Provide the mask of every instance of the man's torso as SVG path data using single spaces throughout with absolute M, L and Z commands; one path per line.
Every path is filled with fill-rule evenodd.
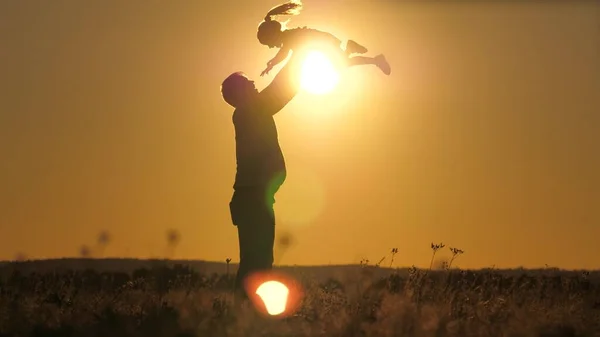
M 243 188 L 257 188 L 278 189 L 285 179 L 286 172 L 285 161 L 278 140 L 278 134 L 273 116 L 261 113 L 259 105 L 251 108 L 237 109 L 232 116 L 235 129 L 236 145 L 236 155 L 237 169 L 234 186 L 236 190 Z

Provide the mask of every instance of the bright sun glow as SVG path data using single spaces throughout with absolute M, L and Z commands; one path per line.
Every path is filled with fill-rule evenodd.
M 288 300 L 289 290 L 283 283 L 276 281 L 267 281 L 260 285 L 256 291 L 256 293 L 263 301 L 267 310 L 268 314 L 273 316 L 281 314 L 285 312 Z
M 307 55 L 302 67 L 301 74 L 301 87 L 308 92 L 319 95 L 328 93 L 333 90 L 339 81 L 339 75 L 336 69 L 328 57 L 321 52 L 313 51 Z

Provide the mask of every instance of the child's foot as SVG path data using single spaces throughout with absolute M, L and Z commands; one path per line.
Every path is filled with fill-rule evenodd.
M 346 48 L 346 52 L 349 54 L 363 54 L 367 52 L 367 48 L 363 46 L 352 40 L 348 40 L 347 43 Z
M 382 54 L 375 56 L 375 64 L 381 69 L 384 74 L 389 75 L 391 74 L 391 68 L 388 62 L 383 54 Z

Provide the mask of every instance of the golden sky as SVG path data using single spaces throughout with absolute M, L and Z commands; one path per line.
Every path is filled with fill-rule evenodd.
M 328 30 L 343 40 L 352 39 L 368 47 L 371 54 L 384 53 L 393 67 L 389 78 L 372 66 L 349 68 L 334 92 L 323 97 L 302 93 L 276 117 L 289 175 L 276 200 L 278 232 L 291 232 L 295 243 L 277 261 L 286 264 L 358 263 L 363 257 L 375 261 L 397 246 L 397 264 L 427 266 L 431 255 L 430 242 L 441 242 L 467 251 L 456 263 L 462 267 L 537 267 L 546 264 L 567 268 L 600 268 L 600 6 L 598 2 L 474 2 L 332 1 L 305 0 L 305 11 L 288 24 Z M 219 84 L 231 71 L 246 71 L 262 89 L 275 74 L 260 79 L 259 73 L 276 51 L 259 44 L 254 33 L 259 22 L 277 1 L 238 1 L 240 9 L 233 8 L 231 1 L 1 1 L 0 10 L 0 259 L 12 259 L 18 252 L 32 258 L 77 256 L 80 245 L 93 245 L 99 232 L 106 229 L 112 237 L 104 256 L 153 257 L 164 255 L 167 229 L 176 228 L 183 237 L 173 257 L 211 260 L 238 259 L 237 235 L 227 212 L 235 173 L 234 134 L 230 108 L 220 99 Z

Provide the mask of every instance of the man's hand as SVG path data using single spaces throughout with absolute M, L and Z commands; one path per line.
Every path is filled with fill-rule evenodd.
M 280 111 L 297 93 L 299 89 L 299 84 L 297 76 L 301 60 L 296 56 L 292 56 L 291 58 L 275 76 L 274 78 L 268 86 L 260 92 L 261 101 L 265 104 L 265 112 L 271 115 L 273 115 Z M 268 73 L 273 68 L 273 64 L 268 64 L 268 66 L 263 73 Z

